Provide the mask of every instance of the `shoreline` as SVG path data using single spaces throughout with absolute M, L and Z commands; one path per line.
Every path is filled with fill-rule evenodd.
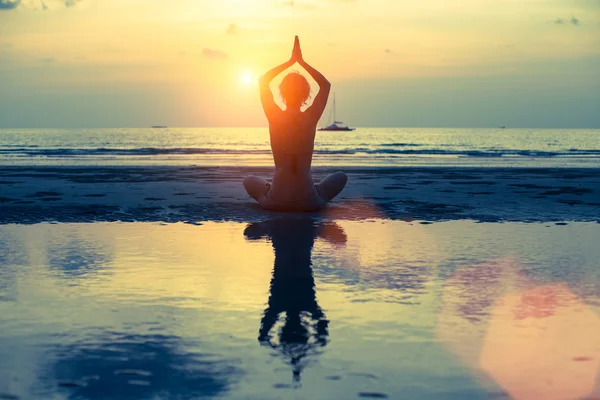
M 120 221 L 177 222 L 228 221 L 249 222 L 294 215 L 309 216 L 322 219 L 383 219 L 434 222 L 456 220 L 473 220 L 479 222 L 552 222 L 575 221 L 600 223 L 600 169 L 592 168 L 400 167 L 313 167 L 313 175 L 317 181 L 332 172 L 343 169 L 349 176 L 348 186 L 326 209 L 318 213 L 279 213 L 262 210 L 245 192 L 242 183 L 244 177 L 251 174 L 269 178 L 274 167 L 113 166 L 29 166 L 25 167 L 0 167 L 0 224 L 14 223 Z

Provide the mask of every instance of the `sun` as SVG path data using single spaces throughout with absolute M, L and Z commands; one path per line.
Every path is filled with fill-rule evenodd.
M 239 80 L 242 85 L 247 86 L 253 85 L 256 83 L 257 79 L 256 75 L 250 70 L 242 70 L 239 76 Z

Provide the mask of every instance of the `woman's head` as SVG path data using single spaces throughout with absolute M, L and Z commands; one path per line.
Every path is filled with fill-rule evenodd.
M 310 97 L 310 86 L 306 78 L 296 71 L 292 71 L 284 78 L 279 87 L 282 100 L 289 107 L 302 107 Z

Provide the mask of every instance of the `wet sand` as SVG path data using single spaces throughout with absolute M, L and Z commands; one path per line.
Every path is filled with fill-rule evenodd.
M 256 167 L 1 167 L 0 172 L 0 223 L 128 221 L 200 222 L 214 220 L 246 222 L 264 220 L 278 214 L 263 211 L 247 195 L 242 186 L 243 177 L 252 174 L 268 178 L 272 173 L 272 168 Z M 349 184 L 326 210 L 313 216 L 334 219 L 358 219 L 379 218 L 431 222 L 466 219 L 484 222 L 518 221 L 527 222 L 561 222 L 573 221 L 600 222 L 600 173 L 597 169 L 551 168 L 520 169 L 516 168 L 444 168 L 435 167 L 358 168 L 342 168 L 349 174 Z M 314 168 L 314 176 L 317 181 L 336 169 Z

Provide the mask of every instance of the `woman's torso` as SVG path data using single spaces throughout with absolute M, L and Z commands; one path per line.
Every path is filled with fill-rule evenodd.
M 274 198 L 285 201 L 291 201 L 302 200 L 313 193 L 315 189 L 311 173 L 311 167 L 316 129 L 316 121 L 311 121 L 300 111 L 296 112 L 287 110 L 282 113 L 282 118 L 269 124 L 271 145 L 275 166 L 275 171 L 271 186 L 271 193 Z

